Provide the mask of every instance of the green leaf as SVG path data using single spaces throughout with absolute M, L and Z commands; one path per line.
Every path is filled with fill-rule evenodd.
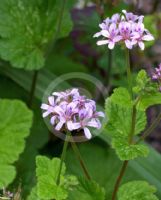
M 37 188 L 35 187 L 33 188 L 32 189 L 30 194 L 27 198 L 27 200 L 41 200 L 37 195 Z
M 145 70 L 140 70 L 136 78 L 136 85 L 133 89 L 133 90 L 140 98 L 140 100 L 137 106 L 138 109 L 145 110 L 150 106 L 158 104 L 161 104 L 161 94 L 156 83 L 152 82 L 150 78 L 148 76 Z
M 60 165 L 60 159 L 56 158 L 54 158 L 51 160 L 44 156 L 37 156 L 36 163 L 37 167 L 36 172 L 38 184 L 37 182 L 37 194 L 40 199 L 49 199 L 47 200 L 53 199 L 62 200 L 67 198 L 68 194 L 68 189 L 73 185 L 77 184 L 76 178 L 72 176 L 66 176 L 65 173 L 66 169 L 65 164 L 63 164 L 60 179 L 60 183 L 58 186 L 57 183 L 56 183 Z
M 122 136 L 124 137 L 128 137 L 129 134 L 131 129 L 132 111 L 132 107 L 133 103 L 127 90 L 128 89 L 122 88 L 116 88 L 113 93 L 109 99 L 108 97 L 105 103 L 105 111 L 107 116 L 109 120 L 107 125 L 107 129 L 112 136 L 114 137 L 118 137 Z M 137 110 L 136 121 L 135 131 L 135 135 L 139 134 L 145 128 L 146 124 L 146 115 L 144 111 Z
M 37 156 L 36 163 L 37 166 L 36 173 L 38 181 L 37 188 L 37 193 L 39 198 L 42 199 L 59 199 L 57 200 L 66 199 L 67 197 L 67 192 L 64 187 L 63 184 L 64 180 L 63 182 L 64 177 L 63 176 L 65 173 L 65 165 L 63 164 L 60 181 L 60 185 L 58 186 L 56 183 L 57 178 L 59 170 L 60 164 L 60 160 L 56 158 L 55 158 L 51 160 L 46 157 L 42 156 Z
M 123 138 L 116 138 L 118 139 L 113 139 L 112 141 L 112 145 L 114 149 L 115 149 L 117 154 L 121 161 L 122 160 L 132 160 L 138 157 L 146 157 L 148 155 L 149 151 L 148 147 L 146 145 L 140 144 L 131 144 L 129 145 L 127 140 L 126 140 Z
M 138 105 L 138 109 L 146 110 L 147 108 L 153 105 L 160 105 L 161 103 L 161 93 L 157 91 L 158 92 L 151 92 L 149 95 L 148 93 L 144 95 L 142 95 L 141 99 Z
M 50 42 L 61 37 L 64 37 L 68 35 L 72 28 L 72 23 L 70 14 L 69 9 L 65 7 L 64 11 L 61 25 L 59 34 L 57 33 L 58 29 L 58 25 L 60 16 L 60 10 L 62 7 L 62 1 L 58 0 L 45 0 L 47 1 L 39 0 L 32 1 L 22 0 L 9 0 L 5 1 L 2 1 L 0 5 L 0 37 L 1 35 L 0 44 L 0 56 L 5 60 L 10 61 L 13 66 L 19 68 L 24 68 L 30 70 L 39 69 L 44 66 L 45 60 L 44 56 Z
M 0 169 L 0 173 L 4 173 L 0 175 L 0 188 L 2 188 L 6 186 L 10 183 L 12 182 L 15 177 L 16 171 L 15 173 L 15 168 L 11 165 L 17 160 L 18 160 L 20 153 L 22 153 L 24 149 L 25 145 L 25 141 L 24 139 L 28 136 L 30 132 L 30 128 L 32 124 L 32 112 L 28 109 L 24 103 L 18 100 L 14 100 L 0 99 L 0 113 L 4 113 L 0 117 Z
M 118 193 L 118 200 L 160 200 L 153 194 L 156 192 L 156 188 L 154 186 L 148 185 L 150 184 L 144 181 L 131 181 L 133 182 L 129 182 L 121 186 Z
M 107 130 L 108 134 L 110 134 L 112 138 L 112 145 L 121 160 L 130 160 L 135 158 L 139 156 L 146 156 L 148 152 L 148 151 L 147 147 L 139 144 L 139 145 L 130 144 L 128 143 L 130 131 L 131 131 L 132 119 L 132 111 L 133 103 L 127 89 L 123 88 L 116 88 L 110 98 L 107 98 L 105 106 L 106 114 L 109 120 L 107 124 Z M 136 110 L 136 116 L 135 135 L 137 135 L 138 134 L 145 129 L 146 123 L 146 114 L 144 111 Z
M 69 195 L 68 200 L 76 200 L 78 196 L 80 198 L 78 199 L 87 200 L 105 200 L 105 192 L 104 188 L 100 187 L 96 182 L 92 180 L 90 181 L 91 180 L 87 180 L 84 178 L 79 178 L 79 184 L 76 189 L 71 191 Z
M 80 151 L 92 177 L 102 186 L 106 189 L 107 196 L 110 200 L 113 188 L 118 174 L 112 172 L 120 170 L 121 162 L 116 156 L 114 151 L 110 149 L 108 145 L 110 145 L 111 141 L 109 138 L 109 134 L 105 128 L 104 131 L 99 135 L 94 144 L 92 142 L 81 144 L 79 146 Z M 161 161 L 161 155 L 152 148 L 150 148 L 150 152 L 147 158 L 139 158 L 129 162 L 129 167 L 127 168 L 126 177 L 125 175 L 126 181 L 137 179 L 141 179 L 146 180 L 150 182 L 156 186 L 158 190 L 158 195 L 161 199 L 161 175 L 160 171 Z M 17 83 L 23 88 L 27 91 L 30 91 L 30 85 L 32 78 L 32 73 L 16 69 L 5 66 L 0 66 L 0 72 L 4 74 L 9 77 Z M 50 72 L 46 69 L 44 69 L 39 72 L 38 87 L 36 87 L 35 97 L 41 100 L 45 89 L 56 76 Z M 70 173 L 78 175 L 82 175 L 79 164 L 75 158 L 71 149 L 69 149 L 67 157 L 67 168 Z M 71 87 L 64 80 L 63 85 L 59 86 L 59 90 L 63 90 L 65 86 L 67 88 Z M 94 154 L 96 156 L 90 156 Z M 99 162 L 97 161 L 99 157 Z
M 131 99 L 130 95 L 127 89 L 122 87 L 121 87 L 114 89 L 113 94 L 110 99 L 111 99 L 112 102 L 121 106 L 126 107 L 132 107 L 133 103 Z

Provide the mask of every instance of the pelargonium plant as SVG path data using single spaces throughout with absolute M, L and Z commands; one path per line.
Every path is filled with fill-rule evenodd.
M 55 130 L 59 131 L 63 130 L 64 131 L 72 131 L 77 130 L 78 132 L 83 129 L 85 136 L 87 139 L 91 139 L 92 135 L 89 129 L 89 127 L 91 127 L 99 129 L 101 128 L 101 123 L 99 119 L 100 117 L 104 117 L 104 113 L 100 111 L 98 112 L 97 113 L 96 106 L 96 102 L 93 100 L 89 99 L 85 96 L 80 95 L 78 89 L 71 89 L 61 92 L 54 92 L 53 95 L 48 97 L 48 104 L 43 103 L 40 108 L 46 111 L 43 113 L 43 117 L 51 116 L 50 117 L 50 122 L 54 128 Z
M 96 33 L 93 37 L 103 37 L 103 39 L 98 41 L 96 45 L 104 45 L 108 44 L 108 49 L 114 49 L 115 44 L 125 44 L 125 49 L 127 65 L 127 70 L 128 90 L 122 87 L 116 88 L 111 96 L 107 98 L 105 108 L 107 116 L 109 120 L 106 127 L 108 132 L 112 139 L 112 146 L 115 150 L 118 156 L 123 162 L 122 167 L 114 185 L 112 196 L 112 200 L 123 200 L 144 199 L 153 200 L 158 198 L 154 195 L 155 189 L 148 194 L 148 184 L 145 182 L 134 181 L 126 184 L 120 187 L 121 182 L 127 168 L 129 161 L 138 157 L 147 156 L 148 154 L 148 147 L 139 143 L 146 138 L 161 120 L 161 114 L 159 114 L 147 130 L 144 130 L 146 126 L 146 110 L 150 105 L 160 104 L 161 96 L 156 86 L 144 70 L 141 70 L 138 74 L 134 84 L 131 74 L 130 60 L 129 53 L 129 49 L 132 49 L 135 45 L 139 46 L 142 51 L 145 48 L 144 41 L 149 41 L 154 40 L 153 36 L 144 26 L 144 16 L 139 16 L 127 11 L 123 10 L 121 14 L 115 14 L 110 18 L 105 19 L 99 26 L 102 30 Z M 160 65 L 159 68 L 156 68 L 151 78 L 156 81 L 160 87 L 161 69 Z M 136 136 L 144 131 L 143 135 L 139 138 Z M 136 187 L 143 187 L 140 191 Z M 110 69 L 111 66 L 107 68 Z
M 115 183 L 111 199 L 114 200 L 118 199 L 119 200 L 140 200 L 140 196 L 142 200 L 158 200 L 154 194 L 157 190 L 155 188 L 144 181 L 134 181 L 121 185 L 122 179 L 128 166 L 129 161 L 139 157 L 148 156 L 148 147 L 141 143 L 140 142 L 144 140 L 158 124 L 161 118 L 161 114 L 158 115 L 153 124 L 145 130 L 147 121 L 146 120 L 146 109 L 150 106 L 160 103 L 161 95 L 157 88 L 156 84 L 160 84 L 161 66 L 154 71 L 152 78 L 148 76 L 145 70 L 141 70 L 138 74 L 134 83 L 131 77 L 131 72 L 129 54 L 129 49 L 133 49 L 133 46 L 138 45 L 144 51 L 144 41 L 150 41 L 155 39 L 150 32 L 144 27 L 144 16 L 140 16 L 127 12 L 124 9 L 121 14 L 115 14 L 110 18 L 105 19 L 99 26 L 102 30 L 96 33 L 93 37 L 104 37 L 104 39 L 97 42 L 98 45 L 108 44 L 108 49 L 113 49 L 116 44 L 125 44 L 126 55 L 127 59 L 127 67 L 128 89 L 122 87 L 116 88 L 111 96 L 106 99 L 105 110 L 108 120 L 106 127 L 107 133 L 111 136 L 112 142 L 112 146 L 115 150 L 119 158 L 123 163 L 122 167 Z M 85 176 L 88 181 L 83 183 L 84 186 L 90 188 L 96 195 L 96 199 L 105 200 L 105 191 L 97 185 L 92 179 L 88 170 L 82 158 L 78 148 L 73 138 L 73 133 L 77 134 L 82 131 L 87 139 L 92 139 L 91 128 L 101 129 L 101 125 L 100 118 L 105 117 L 104 113 L 96 110 L 96 102 L 80 94 L 77 88 L 72 89 L 61 92 L 55 92 L 50 96 L 48 98 L 48 102 L 41 105 L 41 109 L 43 110 L 43 118 L 48 117 L 53 128 L 66 134 L 65 141 L 63 147 L 60 164 L 57 160 L 53 160 L 50 162 L 58 162 L 56 165 L 58 173 L 54 183 L 55 184 L 65 190 L 61 176 L 63 172 L 63 163 L 66 153 L 69 140 L 73 149 L 79 161 Z M 38 186 L 38 193 L 44 189 Z M 38 158 L 38 163 L 41 163 L 43 158 Z M 38 182 L 41 182 L 41 178 L 38 173 Z M 140 138 L 137 136 L 142 132 L 144 132 Z M 51 198 L 56 198 L 56 192 Z M 66 199 L 66 193 L 64 193 L 64 197 L 61 199 Z M 153 83 L 153 80 L 158 83 Z M 78 184 L 76 180 L 75 184 Z
M 123 10 L 121 14 L 115 14 L 110 18 L 108 17 L 98 26 L 102 29 L 94 35 L 94 37 L 98 37 L 102 36 L 103 38 L 104 39 L 98 41 L 96 45 L 103 45 L 108 44 L 108 49 L 113 49 L 116 44 L 119 43 L 125 43 L 125 45 L 128 49 L 132 49 L 134 45 L 138 45 L 142 51 L 145 48 L 144 41 L 149 41 L 154 40 L 154 38 L 150 32 L 145 28 L 144 23 L 144 16 L 139 16 L 127 11 Z

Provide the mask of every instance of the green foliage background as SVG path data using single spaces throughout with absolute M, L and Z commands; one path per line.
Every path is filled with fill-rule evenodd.
M 62 176 L 62 186 L 65 181 L 65 187 L 58 188 L 55 183 L 54 174 L 57 170 L 56 167 L 60 160 L 52 157 L 59 157 L 62 149 L 62 142 L 50 134 L 41 116 L 40 106 L 44 91 L 50 83 L 60 75 L 72 72 L 82 72 L 91 74 L 106 84 L 106 77 L 102 78 L 101 74 L 102 70 L 105 75 L 108 61 L 107 50 L 103 48 L 97 49 L 92 35 L 98 31 L 98 24 L 100 20 L 97 12 L 95 11 L 88 17 L 81 14 L 77 24 L 72 20 L 71 11 L 75 4 L 74 0 L 69 2 L 63 8 L 63 0 L 8 0 L 0 2 L 0 107 L 0 189 L 6 187 L 13 192 L 21 185 L 23 198 L 30 200 L 49 199 L 53 198 L 60 199 L 65 199 L 69 190 L 68 200 L 76 200 L 77 195 L 83 200 L 102 200 L 106 198 L 111 198 L 112 190 L 121 165 L 121 161 L 117 157 L 113 149 L 111 151 L 109 135 L 112 135 L 112 145 L 121 160 L 134 159 L 130 162 L 128 170 L 123 182 L 138 180 L 146 180 L 157 188 L 157 196 L 161 199 L 161 177 L 160 173 L 161 157 L 154 149 L 150 148 L 150 152 L 147 158 L 135 158 L 143 152 L 143 156 L 148 154 L 147 146 L 143 144 L 128 146 L 125 141 L 127 135 L 130 122 L 127 120 L 122 127 L 124 117 L 123 112 L 131 114 L 132 101 L 129 96 L 128 91 L 124 88 L 127 84 L 125 73 L 125 62 L 123 52 L 121 48 L 117 47 L 113 54 L 113 61 L 111 75 L 111 87 L 123 86 L 121 88 L 115 89 L 113 94 L 106 102 L 106 111 L 109 118 L 110 118 L 109 125 L 97 138 L 87 143 L 79 144 L 80 150 L 94 180 L 92 181 L 87 181 L 82 178 L 83 174 L 75 157 L 69 146 Z M 153 95 L 146 96 L 142 94 L 142 100 L 138 106 L 138 122 L 136 130 L 137 135 L 146 127 L 146 122 L 145 109 L 151 105 L 160 104 L 160 94 L 154 92 Z M 98 60 L 89 55 L 85 56 L 75 49 L 75 44 L 71 36 L 71 31 L 78 28 L 83 32 L 83 36 L 79 38 L 81 46 L 86 43 L 100 55 Z M 32 109 L 27 108 L 34 71 L 39 70 L 38 77 Z M 60 90 L 67 87 L 84 87 L 92 93 L 95 93 L 95 88 L 78 81 L 65 82 L 56 89 Z M 137 78 L 135 92 L 139 92 L 138 88 L 142 86 L 141 80 L 148 80 L 143 71 Z M 111 9 L 110 15 L 128 6 L 122 3 L 116 8 Z M 119 193 L 118 199 L 122 200 L 122 188 L 130 185 L 123 185 Z M 143 193 L 149 190 L 150 186 L 144 183 Z M 152 19 L 149 15 L 146 20 L 147 26 Z M 104 100 L 100 99 L 98 103 L 103 107 L 104 105 Z M 155 27 L 151 27 L 151 32 L 155 32 L 156 35 Z M 40 170 L 43 164 L 43 170 L 47 169 L 45 173 Z M 155 190 L 151 187 L 151 196 Z M 61 19 L 61 10 L 63 10 L 63 14 Z M 123 148 L 127 150 L 120 148 L 124 142 Z M 97 65 L 93 67 L 95 61 Z M 118 120 L 116 114 L 120 116 Z M 137 186 L 137 182 L 132 184 Z M 53 185 L 56 189 L 52 190 Z M 151 200 L 156 198 L 152 196 Z M 115 140 L 120 136 L 119 140 Z M 143 200 L 146 198 L 139 198 Z

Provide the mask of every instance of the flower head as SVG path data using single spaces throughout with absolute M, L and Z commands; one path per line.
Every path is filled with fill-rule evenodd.
M 159 87 L 159 91 L 161 91 L 161 63 L 160 63 L 158 68 L 155 68 L 153 73 L 152 76 L 152 80 L 156 81 L 157 82 Z
M 87 98 L 88 97 L 82 96 L 80 95 L 78 89 L 70 89 L 72 90 L 68 90 L 61 92 L 54 92 L 53 95 L 48 98 L 48 103 L 46 104 L 43 103 L 40 108 L 46 112 L 43 113 L 43 117 L 51 116 L 50 117 L 50 122 L 55 129 L 59 131 L 62 130 L 72 131 L 75 130 L 83 130 L 85 135 L 88 140 L 92 137 L 89 127 L 91 127 L 99 129 L 101 128 L 101 123 L 99 119 L 100 117 L 104 117 L 104 113 L 102 112 L 97 112 L 96 109 L 96 105 L 95 101 Z
M 132 49 L 134 45 L 138 45 L 142 51 L 145 48 L 144 41 L 149 41 L 154 40 L 154 38 L 147 29 L 145 29 L 143 22 L 144 16 L 140 16 L 136 15 L 131 12 L 126 12 L 128 11 L 123 10 L 121 14 L 115 14 L 110 18 L 108 18 L 102 22 L 99 26 L 101 29 L 101 31 L 96 33 L 93 37 L 98 37 L 103 36 L 103 39 L 98 41 L 96 45 L 103 45 L 108 44 L 108 49 L 113 49 L 116 43 L 125 43 L 125 45 L 128 49 Z
M 155 68 L 155 70 L 152 76 L 152 79 L 155 80 L 160 81 L 161 83 L 161 63 L 160 63 L 158 68 Z

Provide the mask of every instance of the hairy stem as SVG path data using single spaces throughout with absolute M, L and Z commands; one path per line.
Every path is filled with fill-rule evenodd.
M 132 78 L 131 74 L 130 61 L 130 53 L 129 49 L 126 49 L 126 61 L 127 73 L 128 85 L 129 91 L 131 95 L 131 98 L 133 96 L 132 91 Z
M 157 127 L 160 122 L 161 118 L 161 113 L 160 113 L 150 126 L 139 139 L 136 143 L 136 144 L 143 140 Z
M 133 141 L 133 137 L 135 133 L 136 117 L 137 112 L 136 108 L 137 104 L 138 103 L 140 98 L 138 97 L 135 101 L 135 102 L 132 108 L 132 114 L 131 125 L 131 129 L 129 135 L 128 140 L 129 146 Z M 112 200 L 115 200 L 116 198 L 117 193 L 119 188 L 119 186 L 121 182 L 127 168 L 128 164 L 129 161 L 127 160 L 126 159 L 123 163 L 123 165 L 121 169 L 120 173 L 116 181 L 113 192 L 112 196 Z M 129 90 L 131 97 L 133 97 L 132 88 L 132 81 L 130 65 L 130 59 L 129 52 L 128 48 L 126 53 L 127 69 L 127 74 Z
M 35 92 L 36 86 L 38 75 L 38 70 L 35 70 L 33 75 L 31 87 L 30 92 L 28 105 L 30 109 L 31 108 L 33 104 L 33 101 Z
M 65 159 L 67 148 L 70 135 L 70 133 L 67 133 L 64 143 L 63 147 L 63 151 L 62 152 L 60 165 L 57 179 L 57 185 L 61 184 L 60 183 L 60 178 L 63 165 L 63 163 Z
M 112 200 L 115 200 L 116 198 L 117 192 L 119 188 L 119 186 L 123 177 L 127 167 L 128 163 L 128 162 L 126 159 L 123 163 L 122 167 L 120 171 L 120 173 L 117 179 L 115 184 L 114 189 L 112 196 Z
M 110 79 L 112 67 L 112 50 L 109 49 L 108 52 L 108 61 L 107 74 L 107 86 L 110 82 Z
M 75 154 L 76 155 L 82 169 L 84 173 L 84 174 L 88 180 L 91 180 L 91 178 L 88 171 L 86 166 L 83 160 L 79 150 L 75 142 L 73 141 L 72 140 L 71 145 Z

